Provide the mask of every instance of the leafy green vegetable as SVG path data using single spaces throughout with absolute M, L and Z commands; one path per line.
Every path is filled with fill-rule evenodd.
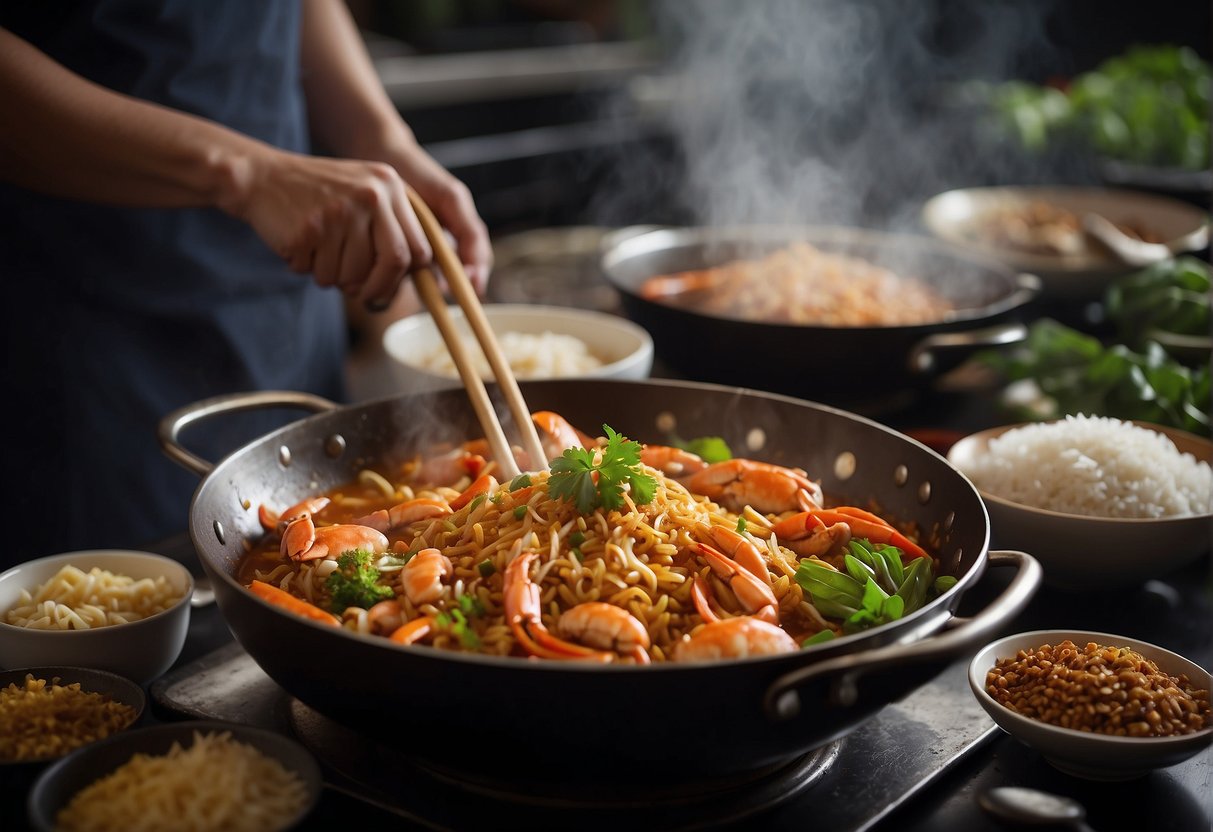
M 639 457 L 641 446 L 604 425 L 604 431 L 608 441 L 605 447 L 597 451 L 570 447 L 558 458 L 552 461 L 549 490 L 552 495 L 575 503 L 579 512 L 586 515 L 599 507 L 616 510 L 624 505 L 622 496 L 625 485 L 629 486 L 632 499 L 636 504 L 645 504 L 653 501 L 657 485 L 656 480 L 641 470 Z
M 834 631 L 826 629 L 821 631 L 814 635 L 805 639 L 801 644 L 802 648 L 830 641 L 836 637 Z
M 842 619 L 844 632 L 850 633 L 891 622 L 922 607 L 933 594 L 941 593 L 955 583 L 955 579 L 946 575 L 934 580 L 932 562 L 925 557 L 916 558 L 908 567 L 902 568 L 900 548 L 886 545 L 876 545 L 865 539 L 855 539 L 849 545 L 849 553 L 844 556 L 845 572 L 835 570 L 818 561 L 802 559 L 794 578 L 810 596 L 813 604 L 826 617 Z
M 709 464 L 731 460 L 733 455 L 730 447 L 723 438 L 716 436 L 707 436 L 684 441 L 676 438 L 671 442 L 674 446 L 695 454 Z
M 389 587 L 378 584 L 379 574 L 373 563 L 374 556 L 371 552 L 363 550 L 351 550 L 341 554 L 337 560 L 338 568 L 328 576 L 325 585 L 331 596 L 331 609 L 339 613 L 349 607 L 353 606 L 368 609 L 379 601 L 394 597 L 394 591 Z
M 1108 289 L 1105 295 L 1105 306 L 1108 319 L 1114 323 L 1121 338 L 1131 345 L 1141 345 L 1150 329 L 1185 335 L 1208 336 L 1210 329 L 1213 295 L 1211 289 L 1213 270 L 1210 265 L 1193 256 L 1183 256 L 1155 264 L 1117 280 Z
M 1025 341 L 1006 352 L 981 352 L 976 359 L 1003 373 L 1010 380 L 1031 380 L 1044 398 L 1043 405 L 1016 411 L 1024 420 L 1049 419 L 1066 414 L 1104 415 L 1126 420 L 1140 420 L 1179 428 L 1207 437 L 1210 433 L 1210 419 L 1207 410 L 1211 388 L 1210 365 L 1188 368 L 1175 361 L 1158 343 L 1147 341 L 1141 354 L 1120 343 L 1105 348 L 1099 340 L 1048 319 L 1034 322 Z
M 1213 76 L 1209 64 L 1190 48 L 1162 45 L 1136 47 L 1073 79 L 1066 90 L 1018 81 L 1006 82 L 987 89 L 985 93 L 1001 132 L 1016 137 L 1025 149 L 1036 153 L 1060 142 L 1076 141 L 1109 158 L 1137 164 L 1200 170 L 1210 165 L 1210 92 Z
M 465 649 L 472 650 L 478 649 L 481 643 L 478 635 L 469 627 L 466 615 L 458 609 L 442 612 L 435 616 L 435 626 L 439 629 L 449 630 L 452 634 L 459 638 L 460 642 Z

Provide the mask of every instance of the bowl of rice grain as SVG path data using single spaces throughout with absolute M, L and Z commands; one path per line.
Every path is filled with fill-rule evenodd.
M 979 703 L 1002 730 L 1041 753 L 1052 766 L 1068 774 L 1090 780 L 1117 781 L 1141 777 L 1153 770 L 1181 763 L 1213 744 L 1213 715 L 1210 711 L 1210 691 L 1213 681 L 1209 671 L 1184 657 L 1156 645 L 1121 635 L 1086 631 L 1041 630 L 1007 636 L 982 648 L 969 663 L 969 684 Z
M 29 818 L 33 828 L 47 832 L 90 832 L 94 830 L 175 830 L 179 832 L 275 832 L 298 826 L 314 808 L 322 788 L 321 770 L 312 755 L 297 741 L 271 731 L 232 723 L 209 721 L 187 721 L 134 730 L 92 745 L 49 767 L 35 782 L 28 799 Z
M 997 547 L 1027 550 L 1042 562 L 1045 582 L 1059 588 L 1084 591 L 1129 586 L 1172 572 L 1209 552 L 1213 528 L 1213 442 L 1173 428 L 1103 417 L 1076 415 L 1049 422 L 1005 426 L 968 436 L 952 446 L 947 459 L 978 488 L 991 518 L 991 535 Z
M 0 574 L 0 669 L 54 664 L 88 668 L 114 673 L 144 684 L 164 673 L 180 655 L 188 630 L 193 579 L 188 570 L 179 562 L 153 553 L 121 550 L 88 550 L 55 555 L 20 564 Z
M 485 304 L 484 313 L 513 372 L 518 380 L 566 378 L 646 379 L 653 363 L 653 341 L 644 329 L 626 319 L 603 312 L 562 307 L 515 304 Z M 401 392 L 421 392 L 459 387 L 461 383 L 455 365 L 430 315 L 424 312 L 396 321 L 385 330 L 382 347 L 391 359 L 396 383 Z M 451 315 L 460 337 L 483 379 L 492 380 L 491 370 L 461 310 L 452 307 Z

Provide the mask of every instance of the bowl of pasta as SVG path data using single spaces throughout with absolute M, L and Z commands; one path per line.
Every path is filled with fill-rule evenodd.
M 193 580 L 188 570 L 176 561 L 153 553 L 119 550 L 89 550 L 54 555 L 20 564 L 0 574 L 0 668 L 14 668 L 43 665 L 64 665 L 109 671 L 145 684 L 167 670 L 180 654 L 188 629 Z

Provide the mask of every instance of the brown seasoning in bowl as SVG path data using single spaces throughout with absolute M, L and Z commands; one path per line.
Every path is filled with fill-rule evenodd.
M 1014 658 L 998 660 L 986 677 L 986 690 L 995 701 L 1020 715 L 1057 726 L 1086 732 L 1131 737 L 1163 737 L 1194 733 L 1210 725 L 1210 690 L 1194 687 L 1186 676 L 1173 677 L 1160 670 L 1157 665 L 1132 649 L 1101 646 L 1092 642 L 1082 649 L 1067 639 L 1056 646 L 1047 644 L 1029 651 L 1020 650 Z
M 137 716 L 136 709 L 100 693 L 83 691 L 79 683 L 60 685 L 58 677 L 48 681 L 27 674 L 21 686 L 15 683 L 0 689 L 0 762 L 17 762 L 62 756 L 77 748 L 104 738 L 129 726 Z

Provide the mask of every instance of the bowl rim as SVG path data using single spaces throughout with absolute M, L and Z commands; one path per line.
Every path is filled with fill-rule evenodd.
M 585 373 L 563 378 L 593 378 L 605 376 L 654 354 L 654 342 L 649 332 L 629 319 L 606 312 L 554 305 L 510 303 L 493 303 L 482 306 L 491 325 L 495 314 L 527 314 L 589 322 L 635 338 L 639 343 L 621 357 Z M 385 329 L 381 338 L 382 348 L 389 358 L 406 366 L 411 370 L 431 378 L 458 382 L 458 376 L 450 376 L 433 372 L 408 359 L 392 349 L 392 334 L 406 330 L 415 331 L 428 325 L 437 328 L 428 312 L 422 311 L 394 321 Z M 464 310 L 453 306 L 449 311 L 456 324 L 465 319 Z M 442 340 L 439 333 L 437 343 Z
M 965 223 L 939 218 L 940 207 L 951 201 L 997 200 L 1012 205 L 1040 201 L 1102 198 L 1109 201 L 1138 206 L 1138 210 L 1145 211 L 1152 207 L 1164 207 L 1190 215 L 1191 227 L 1163 242 L 1177 254 L 1199 250 L 1208 244 L 1211 224 L 1208 214 L 1178 198 L 1139 191 L 1126 187 L 1087 185 L 1028 185 L 978 186 L 951 189 L 934 194 L 923 203 L 919 213 L 921 224 L 935 237 L 971 250 L 983 252 L 1015 267 L 1044 272 L 1057 278 L 1078 277 L 1094 274 L 1129 272 L 1139 270 L 1112 257 L 1052 255 L 1022 251 L 968 238 L 959 232 Z
M 1201 744 L 1207 739 L 1213 739 L 1213 722 L 1200 730 L 1187 734 L 1162 737 L 1125 737 L 1062 727 L 1022 715 L 996 701 L 985 689 L 985 677 L 998 661 L 998 653 L 1009 643 L 1031 638 L 1035 645 L 1054 644 L 1067 638 L 1076 643 L 1079 638 L 1105 646 L 1127 647 L 1139 652 L 1141 647 L 1193 665 L 1209 676 L 1213 686 L 1213 674 L 1192 660 L 1156 644 L 1127 636 L 1099 631 L 1056 629 L 1043 629 L 1010 634 L 982 646 L 969 662 L 967 674 L 970 687 L 981 705 L 1000 727 L 1021 740 L 1025 732 L 1041 732 L 1058 740 L 1100 743 L 1128 750 L 1159 750 L 1192 744 Z M 1172 669 L 1160 667 L 1162 671 L 1172 675 Z
M 52 565 L 60 562 L 67 564 L 76 559 L 116 556 L 133 557 L 164 565 L 185 578 L 185 589 L 181 597 L 165 609 L 136 621 L 85 629 L 45 629 L 25 627 L 8 623 L 6 619 L 9 609 L 0 610 L 0 633 L 23 633 L 32 638 L 96 638 L 97 633 L 113 632 L 117 628 L 129 634 L 131 627 L 147 628 L 177 612 L 183 607 L 189 607 L 195 586 L 195 579 L 186 566 L 178 561 L 163 555 L 141 550 L 115 549 L 92 549 L 55 554 L 17 564 L 0 573 L 0 582 L 21 570 L 41 565 Z
M 41 793 L 75 766 L 83 766 L 92 758 L 111 746 L 139 743 L 144 737 L 153 738 L 163 735 L 171 737 L 179 734 L 192 740 L 193 732 L 230 733 L 233 740 L 252 745 L 262 754 L 282 762 L 277 756 L 265 750 L 262 744 L 267 740 L 290 750 L 301 767 L 284 766 L 302 780 L 307 792 L 307 800 L 285 828 L 294 828 L 313 812 L 325 787 L 322 771 L 314 755 L 299 741 L 282 733 L 261 727 L 223 720 L 182 720 L 151 725 L 120 732 L 76 751 L 53 763 L 38 776 L 29 790 L 26 803 L 26 815 L 36 828 L 50 828 L 40 809 Z M 94 780 L 111 773 L 138 753 L 150 753 L 135 749 L 130 751 L 125 761 L 95 775 Z
M 96 739 L 62 753 L 52 755 L 20 760 L 0 760 L 0 772 L 7 767 L 48 764 L 63 759 L 81 749 L 90 747 L 118 735 L 135 729 L 146 711 L 148 698 L 142 686 L 129 677 L 114 672 L 73 665 L 39 665 L 0 670 L 0 689 L 23 679 L 28 674 L 51 683 L 52 679 L 59 678 L 61 685 L 80 684 L 83 692 L 90 693 L 102 693 L 94 688 L 90 688 L 90 684 L 102 679 L 113 687 L 120 689 L 131 701 L 119 700 L 110 694 L 111 699 L 134 708 L 136 716 L 129 724 L 106 737 Z
M 1047 509 L 1013 501 L 990 492 L 977 485 L 966 471 L 958 465 L 954 457 L 957 449 L 964 450 L 970 445 L 986 444 L 991 440 L 1015 429 L 1027 426 L 1040 426 L 1064 422 L 1067 416 L 1035 422 L 1022 422 L 998 426 L 969 434 L 956 441 L 949 449 L 946 457 L 947 461 L 972 483 L 983 500 L 1004 507 L 1060 520 L 1082 521 L 1120 525 L 1160 525 L 1206 521 L 1213 517 L 1213 508 L 1204 513 L 1155 517 L 1116 517 L 1078 514 Z M 1138 420 L 1118 420 L 1165 435 L 1173 441 L 1176 437 L 1208 447 L 1213 458 L 1213 441 L 1181 429 Z

